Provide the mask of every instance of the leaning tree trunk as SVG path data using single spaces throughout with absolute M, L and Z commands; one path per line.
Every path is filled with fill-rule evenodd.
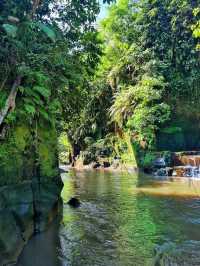
M 9 111 L 11 111 L 15 109 L 15 102 L 18 88 L 21 82 L 22 77 L 20 76 L 18 76 L 14 82 L 12 88 L 8 97 L 6 101 L 5 105 L 0 111 L 0 126 L 1 126 L 3 122 Z

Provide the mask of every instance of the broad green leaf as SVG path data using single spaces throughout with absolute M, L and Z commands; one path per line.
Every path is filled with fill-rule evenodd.
M 40 112 L 41 116 L 47 120 L 50 120 L 48 113 L 45 109 L 41 108 L 40 107 Z
M 44 87 L 38 86 L 34 86 L 33 89 L 34 90 L 41 94 L 43 97 L 48 98 L 51 94 L 50 90 Z
M 37 95 L 39 94 L 31 89 L 27 88 L 24 90 L 26 95 L 29 96 L 31 96 L 31 99 L 36 100 L 34 99 L 40 100 L 40 95 Z
M 45 25 L 41 23 L 38 23 L 39 28 L 54 42 L 56 39 L 56 35 L 54 31 L 48 26 Z
M 36 111 L 34 106 L 29 104 L 25 104 L 25 109 L 27 112 L 28 113 L 34 115 Z
M 10 24 L 3 24 L 3 26 L 2 26 L 6 32 L 7 34 L 8 35 L 14 38 L 16 37 L 18 28 L 16 28 L 18 27 Z

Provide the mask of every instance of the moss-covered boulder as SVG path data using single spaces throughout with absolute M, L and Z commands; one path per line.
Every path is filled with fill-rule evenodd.
M 3 265 L 15 261 L 26 243 L 31 236 L 46 229 L 53 220 L 62 210 L 62 204 L 60 196 L 62 186 L 62 182 L 59 174 L 57 148 L 57 134 L 54 126 L 48 123 L 39 123 L 32 125 L 26 122 L 18 123 L 9 129 L 5 138 L 0 140 L 0 260 Z

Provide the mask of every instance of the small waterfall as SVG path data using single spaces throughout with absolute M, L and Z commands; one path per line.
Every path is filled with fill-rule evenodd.
M 180 170 L 177 172 L 183 172 L 179 175 L 183 177 L 194 178 L 200 178 L 200 156 L 199 152 L 186 152 L 182 154 L 175 154 L 175 162 L 179 162 L 179 166 L 174 167 L 174 171 L 177 171 L 178 168 Z M 177 176 L 179 176 L 178 174 Z
M 159 167 L 154 173 L 155 176 L 164 176 L 166 177 L 171 176 L 179 178 L 177 177 L 182 177 L 200 179 L 200 152 L 184 152 L 180 153 L 174 153 L 172 157 L 172 162 L 170 166 L 166 167 L 163 162 L 163 167 Z M 158 159 L 161 161 L 161 158 Z

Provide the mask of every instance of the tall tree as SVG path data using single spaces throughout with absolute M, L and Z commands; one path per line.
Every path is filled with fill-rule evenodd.
M 193 15 L 193 9 L 199 6 L 200 1 L 174 1 L 170 0 L 160 1 L 154 1 L 146 0 L 136 1 L 122 0 L 111 7 L 109 15 L 103 22 L 101 33 L 106 44 L 105 51 L 100 68 L 101 75 L 107 76 L 114 93 L 114 103 L 110 110 L 114 121 L 121 127 L 125 129 L 131 129 L 134 133 L 135 138 L 141 143 L 145 142 L 147 147 L 155 147 L 156 134 L 166 123 L 170 118 L 170 108 L 173 114 L 175 112 L 177 102 L 187 100 L 193 102 L 199 94 L 200 75 L 199 68 L 200 67 L 199 54 L 196 48 L 197 41 L 192 37 L 191 25 L 195 23 L 196 18 Z
M 59 106 L 61 106 L 64 98 L 68 96 L 68 90 L 72 89 L 83 80 L 82 75 L 92 69 L 98 56 L 99 49 L 97 44 L 95 48 L 96 31 L 94 24 L 96 16 L 99 11 L 99 5 L 98 1 L 80 1 L 76 0 L 68 2 L 64 2 L 55 0 L 37 0 L 33 1 L 27 0 L 19 1 L 15 0 L 3 1 L 0 2 L 0 71 L 1 75 L 0 80 L 0 126 L 13 122 L 18 118 L 29 119 L 38 116 L 49 121 L 51 121 L 55 114 L 60 112 Z M 17 107 L 16 112 L 13 112 L 17 103 Z

